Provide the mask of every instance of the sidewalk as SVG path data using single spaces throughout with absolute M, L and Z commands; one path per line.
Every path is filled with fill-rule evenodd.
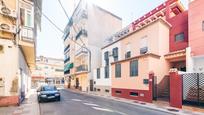
M 3 115 L 40 115 L 39 106 L 38 102 L 37 101 L 37 95 L 35 90 L 31 90 L 27 96 L 26 97 L 26 98 L 20 106 L 16 106 L 2 107 L 0 109 L 0 114 Z
M 109 99 L 116 101 L 127 103 L 143 107 L 149 109 L 160 111 L 172 114 L 179 115 L 204 115 L 204 113 L 199 111 L 200 112 L 194 111 L 189 111 L 192 109 L 188 109 L 188 111 L 186 108 L 182 109 L 180 109 L 172 107 L 165 105 L 165 106 L 157 104 L 157 105 L 153 103 L 148 103 L 140 101 L 132 100 L 121 98 L 116 97 L 108 96 L 99 95 L 94 93 L 81 92 L 76 90 L 64 89 L 70 91 L 77 93 L 85 94 L 93 96 L 96 96 L 104 98 Z

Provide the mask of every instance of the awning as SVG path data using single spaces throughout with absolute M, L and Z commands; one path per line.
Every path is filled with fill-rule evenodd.
M 72 63 L 70 63 L 66 65 L 64 69 L 64 73 L 65 72 L 71 69 L 72 67 L 73 69 L 74 64 Z

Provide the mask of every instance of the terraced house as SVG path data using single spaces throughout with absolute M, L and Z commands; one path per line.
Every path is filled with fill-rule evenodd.
M 41 7 L 42 1 L 40 0 L 0 0 L 0 60 L 0 64 L 1 68 L 0 73 L 0 106 L 5 106 L 9 105 L 18 104 L 23 100 L 30 88 L 31 80 L 31 74 L 30 70 L 35 67 L 36 45 L 36 41 L 37 31 L 41 24 L 41 15 L 36 11 L 41 11 Z M 38 2 L 38 8 L 35 6 Z
M 157 7 L 133 22 L 125 28 L 111 36 L 111 39 L 108 39 L 109 43 L 102 48 L 102 68 L 104 68 L 109 67 L 111 79 L 109 79 L 108 85 L 111 90 L 112 95 L 114 96 L 144 101 L 151 102 L 153 98 L 163 98 L 167 100 L 169 99 L 169 72 L 170 68 L 176 68 L 180 71 L 186 71 L 186 49 L 188 46 L 188 11 L 185 11 L 183 6 L 179 0 L 168 0 Z M 102 79 L 108 80 L 102 74 L 107 73 L 102 69 L 102 73 L 97 68 L 95 71 L 95 78 L 96 84 L 100 84 L 100 86 L 107 86 L 107 82 Z M 102 90 L 96 87 L 96 91 L 99 92 Z M 104 92 L 104 87 L 102 89 Z
M 66 82 L 67 87 L 81 90 L 82 91 L 93 91 L 93 84 L 94 86 L 93 77 L 93 69 L 99 67 L 101 62 L 100 63 L 101 57 L 101 47 L 104 46 L 104 42 L 106 37 L 114 33 L 120 29 L 122 25 L 122 23 L 121 18 L 95 5 L 91 3 L 88 3 L 84 0 L 80 0 L 79 4 L 78 4 L 73 13 L 70 20 L 67 25 L 65 29 L 64 39 L 64 43 L 65 47 L 64 52 L 65 57 L 64 62 L 65 70 L 64 70 L 67 83 Z

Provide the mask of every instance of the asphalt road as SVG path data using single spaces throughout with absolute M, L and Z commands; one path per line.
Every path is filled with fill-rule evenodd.
M 41 115 L 169 115 L 166 113 L 162 112 L 148 109 L 134 105 L 116 101 L 99 97 L 91 96 L 84 94 L 80 94 L 68 91 L 69 90 L 61 90 L 61 101 L 59 102 L 47 102 L 41 103 L 39 104 L 40 108 L 40 111 Z

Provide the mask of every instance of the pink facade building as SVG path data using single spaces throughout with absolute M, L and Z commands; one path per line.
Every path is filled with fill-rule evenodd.
M 191 50 L 192 51 L 189 51 L 190 54 L 188 55 L 192 58 L 189 58 L 189 70 L 193 72 L 204 72 L 204 15 L 202 11 L 204 11 L 204 1 L 202 0 L 191 0 L 191 2 L 189 4 L 189 12 L 188 16 L 189 22 L 188 24 L 189 28 L 189 46 Z

